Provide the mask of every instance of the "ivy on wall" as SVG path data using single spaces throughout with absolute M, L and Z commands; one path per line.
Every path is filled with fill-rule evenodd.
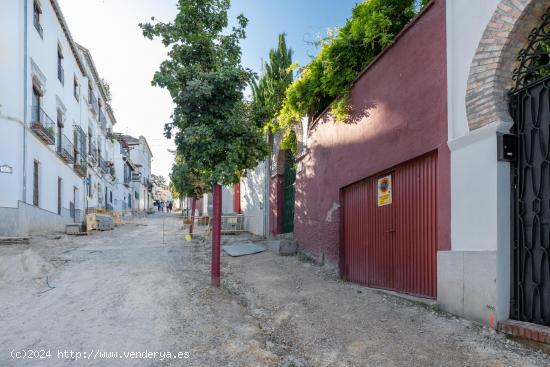
M 349 115 L 348 99 L 353 82 L 362 70 L 367 66 L 387 47 L 393 42 L 396 36 L 429 0 L 368 0 L 356 5 L 352 12 L 352 16 L 341 29 L 329 33 L 327 37 L 320 41 L 321 48 L 319 53 L 308 65 L 301 69 L 299 78 L 288 87 L 278 118 L 279 123 L 282 128 L 288 128 L 294 123 L 301 120 L 303 116 L 316 117 L 329 107 L 337 122 L 346 122 Z

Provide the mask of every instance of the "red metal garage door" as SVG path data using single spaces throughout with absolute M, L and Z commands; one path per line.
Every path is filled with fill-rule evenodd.
M 436 153 L 430 153 L 396 167 L 390 171 L 366 179 L 343 189 L 344 207 L 344 274 L 348 280 L 369 286 L 387 289 L 432 298 L 436 298 L 436 254 L 437 250 L 436 185 L 436 169 L 437 157 Z M 391 192 L 390 196 L 383 190 L 386 185 L 391 181 L 388 188 Z

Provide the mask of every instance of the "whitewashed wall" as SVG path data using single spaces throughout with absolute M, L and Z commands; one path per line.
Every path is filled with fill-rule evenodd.
M 57 213 L 57 178 L 62 177 L 62 207 L 68 211 L 69 203 L 73 197 L 73 187 L 78 188 L 77 208 L 82 209 L 83 198 L 82 181 L 67 164 L 56 155 L 54 145 L 50 146 L 43 143 L 27 128 L 26 133 L 27 146 L 26 155 L 26 197 L 22 197 L 23 189 L 23 124 L 25 112 L 29 113 L 26 121 L 30 122 L 30 110 L 32 91 L 32 75 L 36 76 L 43 81 L 44 96 L 41 101 L 43 109 L 55 123 L 58 107 L 64 111 L 65 134 L 72 143 L 73 139 L 73 125 L 80 122 L 80 102 L 73 97 L 73 78 L 75 74 L 79 80 L 83 77 L 76 64 L 76 59 L 70 51 L 68 42 L 63 33 L 49 2 L 43 0 L 41 23 L 44 30 L 42 39 L 33 24 L 31 0 L 27 14 L 28 27 L 27 100 L 24 103 L 24 2 L 16 0 L 4 0 L 0 5 L 0 51 L 3 55 L 0 66 L 0 84 L 11 88 L 0 88 L 0 118 L 2 122 L 0 138 L 0 165 L 7 164 L 13 167 L 13 174 L 0 176 L 3 189 L 0 195 L 0 206 L 17 207 L 19 199 L 32 204 L 33 192 L 33 168 L 35 160 L 40 162 L 40 208 L 53 213 Z M 65 86 L 61 84 L 57 77 L 57 49 L 59 43 L 64 54 Z
M 0 174 L 0 207 L 17 207 L 17 202 L 22 199 L 22 184 L 23 180 L 22 163 L 22 151 L 23 131 L 22 127 L 23 115 L 23 40 L 23 8 L 19 0 L 2 1 L 0 16 L 0 51 L 3 55 L 0 59 L 0 105 L 0 165 L 8 165 L 14 169 L 12 174 Z M 8 51 L 12 57 L 4 57 Z
M 469 131 L 465 101 L 466 91 L 471 64 L 483 34 L 500 0 L 447 0 L 447 64 L 448 86 L 448 143 L 451 153 L 451 251 L 439 251 L 438 256 L 438 301 L 449 311 L 483 323 L 488 324 L 492 313 L 497 321 L 507 318 L 509 313 L 509 300 L 510 228 L 509 217 L 510 200 L 509 163 L 497 162 L 497 131 L 506 131 L 510 128 L 498 122 L 473 131 Z
M 116 175 L 116 179 L 113 184 L 114 188 L 113 196 L 114 206 L 115 210 L 122 211 L 126 209 L 128 205 L 128 195 L 131 195 L 132 192 L 130 188 L 124 185 L 124 167 L 125 163 L 122 158 L 120 143 L 117 141 L 115 141 L 114 146 L 114 159 Z
M 245 177 L 241 179 L 241 208 L 246 220 L 246 227 L 252 233 L 259 236 L 266 236 L 265 225 L 266 205 L 265 201 L 266 195 L 265 196 L 266 162 L 262 162 L 253 170 L 249 171 Z
M 151 171 L 151 162 L 152 154 L 148 147 L 145 137 L 141 136 L 139 138 L 140 143 L 130 151 L 131 161 L 142 166 L 138 169 L 142 176 L 140 182 L 133 182 L 133 189 L 139 193 L 139 202 L 136 202 L 136 207 L 141 210 L 146 210 L 152 207 L 152 204 L 145 180 L 150 179 Z
M 74 189 L 77 188 L 76 207 L 80 212 L 87 206 L 103 206 L 105 201 L 99 202 L 100 196 L 96 189 L 91 197 L 87 197 L 83 179 L 74 172 L 72 164 L 65 163 L 56 155 L 56 145 L 46 145 L 33 134 L 30 129 L 23 129 L 31 121 L 30 110 L 32 99 L 32 78 L 39 80 L 44 93 L 41 107 L 57 127 L 57 109 L 63 110 L 64 122 L 63 134 L 74 145 L 74 126 L 78 124 L 87 135 L 90 126 L 96 145 L 102 146 L 103 157 L 108 160 L 115 160 L 115 145 L 106 139 L 106 131 L 99 128 L 97 115 L 92 114 L 87 102 L 88 76 L 92 76 L 92 66 L 73 42 L 73 49 L 49 0 L 40 0 L 42 11 L 40 22 L 43 29 L 43 37 L 40 36 L 33 23 L 33 0 L 1 0 L 0 5 L 0 55 L 0 127 L 0 165 L 10 165 L 13 170 L 13 174 L 0 174 L 0 208 L 20 208 L 19 220 L 38 221 L 41 229 L 48 228 L 48 220 L 57 228 L 64 223 L 62 219 L 69 213 L 70 202 L 74 200 Z M 101 183 L 103 192 L 108 187 L 107 195 L 117 190 L 109 175 L 101 174 L 97 168 L 88 168 L 95 184 Z M 33 203 L 33 175 L 34 161 L 39 162 L 39 182 L 40 198 L 38 209 L 20 202 Z M 63 55 L 64 84 L 58 80 L 57 67 L 58 45 Z M 58 178 L 62 178 L 62 215 L 57 218 L 57 192 Z M 28 59 L 24 57 L 25 34 L 24 21 L 26 17 L 27 23 Z M 26 195 L 23 197 L 24 167 L 24 156 L 26 165 Z M 20 227 L 33 231 L 33 223 L 19 223 Z M 92 82 L 95 95 L 102 96 L 94 78 Z M 79 85 L 77 99 L 74 94 L 74 83 L 75 75 Z M 112 129 L 113 123 L 106 112 L 107 128 Z M 10 211 L 0 212 L 0 222 L 4 215 L 13 216 Z M 78 59 L 83 61 L 84 72 L 79 68 Z M 27 143 L 25 153 L 23 149 L 24 135 Z M 26 2 L 28 6 L 26 15 L 23 8 Z M 25 82 L 25 64 L 27 69 Z M 25 86 L 27 91 L 25 101 Z M 25 122 L 25 112 L 28 116 Z

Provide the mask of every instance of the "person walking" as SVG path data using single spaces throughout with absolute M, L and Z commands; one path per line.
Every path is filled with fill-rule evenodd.
M 171 200 L 168 204 L 168 212 L 170 213 L 172 212 L 173 204 Z

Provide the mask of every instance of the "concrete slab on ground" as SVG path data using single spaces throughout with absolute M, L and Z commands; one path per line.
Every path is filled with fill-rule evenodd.
M 223 251 L 224 251 L 229 255 L 233 257 L 237 257 L 255 254 L 265 251 L 265 248 L 259 246 L 252 243 L 237 243 L 232 245 L 226 246 L 222 246 Z

